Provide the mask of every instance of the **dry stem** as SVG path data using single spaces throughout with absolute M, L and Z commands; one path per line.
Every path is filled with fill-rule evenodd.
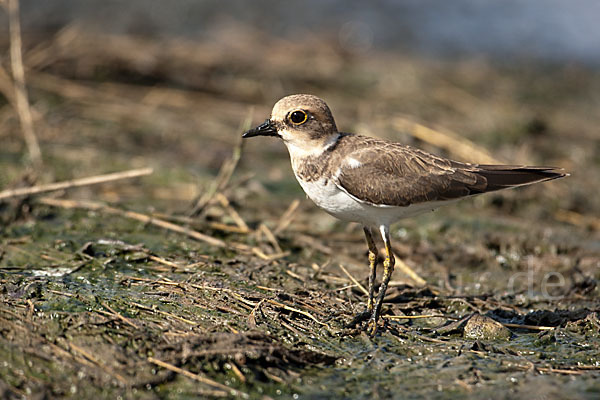
M 486 164 L 504 164 L 492 156 L 484 149 L 467 139 L 454 133 L 437 131 L 412 121 L 405 118 L 397 117 L 393 123 L 396 128 L 409 134 L 423 141 L 444 149 L 459 158 L 465 161 Z
M 219 389 L 231 394 L 237 396 L 244 398 L 249 398 L 248 394 L 229 387 L 225 385 L 219 383 L 213 380 L 194 373 L 188 371 L 171 364 L 165 362 L 154 358 L 155 357 L 148 357 L 148 362 L 149 362 L 192 379 Z
M 151 174 L 153 172 L 152 168 L 143 168 L 119 172 L 76 179 L 48 184 L 22 188 L 5 190 L 0 193 L 0 200 L 13 197 L 17 197 L 48 192 L 66 189 L 76 187 L 86 186 L 124 179 L 128 179 Z
M 223 191 L 228 185 L 241 157 L 243 148 L 243 139 L 240 132 L 237 143 L 233 150 L 232 156 L 223 163 L 216 179 L 212 183 L 210 187 L 198 200 L 190 213 L 191 216 L 197 216 L 201 214 L 206 206 L 210 203 L 216 194 Z M 250 127 L 252 119 L 253 110 L 249 109 L 248 115 L 241 123 L 239 131 L 242 132 Z
M 226 243 L 221 240 L 199 232 L 159 219 L 143 214 L 131 211 L 127 211 L 108 206 L 100 202 L 86 201 L 78 201 L 57 199 L 44 197 L 38 200 L 40 203 L 52 206 L 64 208 L 79 208 L 104 212 L 109 214 L 118 215 L 133 219 L 145 223 L 154 225 L 165 229 L 184 234 L 197 240 L 202 241 L 217 247 L 227 247 Z
M 16 110 L 20 121 L 21 127 L 31 160 L 36 166 L 40 166 L 42 161 L 42 156 L 38 141 L 33 128 L 33 120 L 26 90 L 25 77 L 22 56 L 22 46 L 20 22 L 19 11 L 19 0 L 7 0 L 2 3 L 6 8 L 9 16 L 10 44 L 11 66 L 12 70 L 14 91 L 14 99 L 16 103 Z

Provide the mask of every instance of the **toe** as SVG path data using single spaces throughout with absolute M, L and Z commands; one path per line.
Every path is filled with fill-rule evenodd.
M 371 318 L 368 323 L 367 326 L 367 333 L 372 337 L 374 337 L 376 335 L 378 327 L 377 320 L 373 318 Z
M 372 314 L 367 311 L 363 311 L 355 316 L 346 326 L 348 328 L 352 328 L 361 323 L 367 320 L 371 315 Z

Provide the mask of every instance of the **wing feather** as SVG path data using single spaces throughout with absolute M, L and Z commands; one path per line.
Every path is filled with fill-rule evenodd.
M 383 206 L 403 206 L 430 201 L 448 200 L 466 196 L 478 188 L 484 189 L 486 179 L 468 170 L 469 164 L 456 163 L 404 145 L 369 139 L 368 145 L 357 147 L 343 158 L 334 180 L 339 187 L 357 200 L 374 205 Z
M 552 167 L 513 165 L 484 165 L 465 163 L 449 160 L 406 145 L 363 136 L 345 134 L 338 143 L 338 157 L 330 159 L 336 167 L 333 179 L 336 185 L 358 201 L 377 206 L 404 206 L 431 201 L 451 200 L 472 195 L 546 181 L 568 176 L 563 169 Z

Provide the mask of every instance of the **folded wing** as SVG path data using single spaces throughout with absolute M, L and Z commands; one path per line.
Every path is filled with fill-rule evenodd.
M 450 200 L 477 194 L 541 182 L 562 177 L 566 175 L 562 169 L 551 167 L 541 167 L 506 165 L 483 165 L 462 163 L 442 158 L 408 146 L 373 139 L 369 145 L 361 147 L 346 155 L 335 176 L 336 185 L 359 201 L 378 206 L 405 206 L 422 202 Z

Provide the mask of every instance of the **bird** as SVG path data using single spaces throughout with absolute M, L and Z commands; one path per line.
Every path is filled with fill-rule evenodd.
M 372 336 L 376 334 L 384 297 L 394 269 L 395 261 L 390 236 L 390 225 L 402 219 L 415 216 L 461 199 L 489 192 L 528 185 L 568 176 L 562 168 L 539 166 L 513 165 L 489 165 L 461 162 L 441 157 L 408 145 L 372 137 L 338 131 L 332 112 L 324 100 L 311 94 L 295 94 L 284 97 L 276 102 L 268 119 L 261 124 L 243 133 L 242 137 L 269 136 L 279 137 L 287 148 L 295 177 L 306 194 L 317 206 L 338 219 L 361 224 L 367 241 L 369 270 L 367 303 L 365 309 L 354 317 L 346 327 L 355 327 L 359 325 Z M 376 297 L 375 290 L 378 249 L 373 238 L 377 235 L 381 236 L 385 250 L 382 280 Z

